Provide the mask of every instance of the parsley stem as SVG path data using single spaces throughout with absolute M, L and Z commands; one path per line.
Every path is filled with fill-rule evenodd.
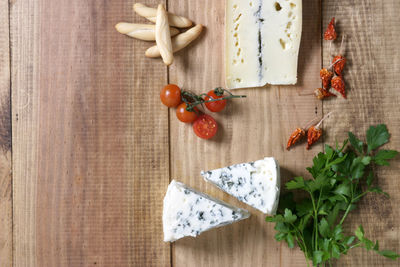
M 348 251 L 349 250 L 353 248 L 359 247 L 362 243 L 363 242 L 360 242 L 350 247 L 349 247 Z
M 350 211 L 352 205 L 354 201 L 353 197 L 354 193 L 354 183 L 352 183 L 351 190 L 351 200 L 348 205 L 346 209 L 345 213 L 342 218 L 339 224 L 340 225 L 342 225 L 345 219 Z M 355 185 L 357 188 L 358 182 Z
M 313 243 L 314 251 L 318 250 L 318 224 L 317 211 L 316 209 L 314 197 L 312 192 L 309 192 L 311 196 L 312 203 L 314 211 L 314 221 L 313 238 Z
M 308 253 L 307 248 L 307 246 L 303 237 L 303 235 L 297 227 L 292 223 L 290 223 L 295 230 L 297 231 L 298 235 L 300 238 L 302 242 L 303 247 L 304 245 L 304 250 L 306 257 L 307 264 L 309 267 L 308 263 L 307 258 Z M 298 237 L 295 238 L 298 239 Z
M 359 199 L 368 193 L 368 191 L 364 192 L 363 193 L 358 195 L 358 196 L 353 199 L 353 202 Z
M 318 200 L 317 205 L 315 211 L 315 218 L 316 234 L 316 247 L 318 250 L 318 222 L 317 224 L 318 220 L 318 213 L 320 202 L 321 197 L 323 189 L 322 188 L 319 192 Z
M 344 215 L 343 216 L 339 224 L 340 225 L 342 225 L 350 210 L 352 204 L 351 201 L 347 208 Z

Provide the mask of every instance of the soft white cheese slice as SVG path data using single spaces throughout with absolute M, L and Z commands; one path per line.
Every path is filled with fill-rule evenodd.
M 250 215 L 248 211 L 234 207 L 224 202 L 197 191 L 179 182 L 173 180 L 168 187 L 164 200 L 163 215 L 164 242 L 174 241 L 186 236 L 190 236 L 194 237 L 205 231 L 248 218 Z
M 280 181 L 280 170 L 278 162 L 273 157 L 269 157 L 253 162 L 238 164 L 210 171 L 202 171 L 201 174 L 206 181 L 210 182 L 227 193 L 235 197 L 239 200 L 261 211 L 266 214 L 273 215 L 275 214 L 279 203 Z
M 302 0 L 226 0 L 226 34 L 225 55 L 226 85 L 229 89 L 253 87 L 259 87 L 268 84 L 280 85 L 293 84 L 297 83 L 297 71 L 298 55 L 301 37 L 302 25 Z

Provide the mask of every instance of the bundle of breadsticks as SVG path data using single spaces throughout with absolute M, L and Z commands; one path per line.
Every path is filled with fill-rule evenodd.
M 146 41 L 156 41 L 156 45 L 147 49 L 145 53 L 146 56 L 152 58 L 162 57 L 163 61 L 166 65 L 172 65 L 174 58 L 172 54 L 184 48 L 199 36 L 202 30 L 203 26 L 199 24 L 182 33 L 176 28 L 187 28 L 192 26 L 192 21 L 184 17 L 176 15 L 166 11 L 163 5 L 159 4 L 157 9 L 149 7 L 143 4 L 137 3 L 133 6 L 135 12 L 139 15 L 156 24 L 138 24 L 122 22 L 115 25 L 115 27 L 118 32 L 125 34 L 131 37 Z

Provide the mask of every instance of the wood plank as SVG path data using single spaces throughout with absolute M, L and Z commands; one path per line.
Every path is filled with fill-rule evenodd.
M 348 89 L 348 101 L 341 99 L 324 102 L 324 112 L 336 111 L 335 116 L 325 122 L 324 127 L 327 133 L 326 143 L 334 144 L 335 140 L 341 141 L 345 139 L 349 130 L 363 137 L 369 126 L 375 124 L 386 123 L 392 135 L 390 144 L 385 147 L 400 150 L 400 111 L 398 105 L 400 101 L 400 92 L 398 86 L 400 79 L 398 74 L 400 70 L 400 53 L 398 46 L 400 33 L 399 22 L 400 2 L 396 0 L 381 1 L 377 0 L 358 1 L 336 0 L 323 1 L 323 26 L 327 25 L 331 17 L 335 16 L 338 22 L 338 31 L 347 35 L 345 54 L 349 62 L 344 75 Z M 363 225 L 367 236 L 374 240 L 379 240 L 381 248 L 392 249 L 399 251 L 400 243 L 400 228 L 398 217 L 400 210 L 399 204 L 400 199 L 398 177 L 400 170 L 399 157 L 388 167 L 382 167 L 377 173 L 379 186 L 391 195 L 390 199 L 377 195 L 371 195 L 361 202 L 359 209 L 350 215 L 350 222 L 347 226 L 347 231 L 353 231 L 361 224 Z M 390 260 L 362 249 L 351 251 L 336 266 L 399 266 L 399 262 Z M 328 44 L 324 43 L 323 55 L 325 66 L 329 64 L 329 51 Z M 340 41 L 335 46 L 337 52 Z
M 10 94 L 10 59 L 9 36 L 9 14 L 8 1 L 4 0 L 0 0 L 0 40 L 2 40 L 0 43 L 0 230 L 0 266 L 12 266 L 12 186 L 11 163 L 11 127 Z
M 167 81 L 167 71 L 161 62 L 145 59 L 144 50 L 150 44 L 131 39 L 116 32 L 113 25 L 121 21 L 146 21 L 135 16 L 132 10 L 133 1 L 74 1 L 29 0 L 11 2 L 11 9 L 13 145 L 14 199 L 14 256 L 15 266 L 170 266 L 170 245 L 162 243 L 162 199 L 169 180 L 168 153 L 168 112 L 166 108 L 159 109 L 159 90 Z M 154 6 L 158 1 L 146 1 Z
M 264 88 L 238 90 L 234 93 L 248 95 L 246 99 L 231 101 L 224 112 L 215 116 L 219 124 L 219 132 L 214 140 L 204 141 L 195 136 L 190 125 L 184 125 L 176 119 L 174 112 L 170 112 L 171 138 L 171 177 L 235 205 L 249 209 L 253 215 L 248 220 L 205 233 L 195 239 L 188 238 L 176 242 L 173 246 L 173 266 L 305 266 L 304 256 L 297 250 L 289 250 L 286 245 L 276 242 L 273 237 L 275 233 L 272 225 L 265 222 L 265 216 L 243 204 L 212 186 L 204 182 L 200 175 L 201 169 L 212 169 L 236 163 L 260 159 L 265 156 L 275 156 L 281 163 L 283 183 L 296 175 L 305 174 L 305 166 L 309 165 L 314 154 L 322 149 L 322 144 L 317 145 L 310 151 L 306 151 L 304 146 L 299 146 L 289 152 L 285 150 L 287 139 L 294 129 L 306 123 L 316 116 L 322 116 L 322 104 L 309 96 L 299 96 L 305 87 L 310 92 L 319 85 L 318 75 L 321 63 L 320 36 L 320 6 L 318 0 L 303 0 L 304 16 L 303 35 L 299 63 L 299 82 L 297 86 L 268 86 Z M 179 85 L 186 89 L 199 93 L 224 85 L 224 1 L 169 1 L 169 10 L 190 17 L 196 22 L 206 25 L 206 30 L 196 42 L 176 55 L 176 60 L 170 69 L 170 81 Z

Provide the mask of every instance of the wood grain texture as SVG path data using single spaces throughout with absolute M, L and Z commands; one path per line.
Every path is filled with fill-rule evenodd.
M 189 238 L 178 241 L 173 245 L 173 266 L 304 266 L 305 262 L 302 254 L 297 250 L 290 251 L 286 246 L 274 241 L 275 232 L 272 224 L 266 224 L 264 215 L 238 201 L 207 183 L 200 177 L 200 171 L 217 168 L 231 164 L 256 160 L 266 156 L 274 156 L 281 162 L 283 183 L 296 174 L 304 174 L 305 168 L 311 161 L 313 155 L 322 149 L 321 144 L 317 145 L 310 151 L 306 151 L 304 146 L 299 146 L 289 152 L 285 150 L 286 140 L 295 128 L 305 124 L 313 118 L 322 115 L 322 104 L 309 96 L 299 96 L 305 87 L 309 93 L 319 85 L 318 77 L 314 79 L 314 74 L 319 72 L 321 61 L 320 38 L 320 8 L 319 1 L 311 0 L 304 0 L 303 35 L 299 63 L 299 82 L 297 86 L 269 86 L 262 88 L 235 90 L 236 94 L 246 94 L 248 98 L 230 101 L 226 111 L 214 115 L 220 125 L 216 138 L 208 141 L 202 140 L 195 136 L 190 125 L 185 125 L 177 121 L 174 113 L 170 112 L 171 136 L 171 177 L 230 203 L 250 210 L 253 214 L 250 219 L 222 228 L 204 233 L 195 239 Z M 170 69 L 170 81 L 195 92 L 202 93 L 224 84 L 224 37 L 225 5 L 224 1 L 169 1 L 169 10 L 191 18 L 194 22 L 205 25 L 205 30 L 201 37 L 186 49 L 176 54 L 175 62 Z
M 224 1 L 163 1 L 171 12 L 187 17 L 206 27 L 199 39 L 177 54 L 169 72 L 160 59 L 145 59 L 144 52 L 151 44 L 132 39 L 117 33 L 113 26 L 120 21 L 149 23 L 132 12 L 133 1 L 56 1 L 46 0 L 0 1 L 0 116 L 0 266 L 194 266 L 305 266 L 304 256 L 298 249 L 290 250 L 285 244 L 274 241 L 273 225 L 265 223 L 263 215 L 203 181 L 200 171 L 272 156 L 281 162 L 282 184 L 296 175 L 307 175 L 305 167 L 310 165 L 312 157 L 324 148 L 322 141 L 307 152 L 304 146 L 298 146 L 289 152 L 285 150 L 286 139 L 294 129 L 330 111 L 336 111 L 335 115 L 324 123 L 324 142 L 330 144 L 345 138 L 348 130 L 363 135 L 370 124 L 386 123 L 393 136 L 388 148 L 400 150 L 400 92 L 397 87 L 400 81 L 399 23 L 400 2 L 396 0 L 327 0 L 303 0 L 303 32 L 299 62 L 299 81 L 297 86 L 271 86 L 234 91 L 249 97 L 229 102 L 227 110 L 215 116 L 219 124 L 219 133 L 213 140 L 205 141 L 196 137 L 190 125 L 179 123 L 172 109 L 161 108 L 157 93 L 169 81 L 200 94 L 224 83 Z M 162 242 L 162 201 L 170 178 L 176 179 L 234 205 L 249 209 L 253 215 L 250 219 L 203 234 L 195 239 L 187 238 L 170 245 Z M 397 181 L 400 165 L 397 158 L 390 167 L 377 172 L 379 186 L 392 195 L 391 199 L 373 195 L 367 197 L 350 217 L 346 230 L 351 232 L 361 223 L 370 239 L 379 239 L 382 248 L 395 249 L 400 248 L 400 228 L 397 217 L 400 212 L 400 186 Z M 306 95 L 320 85 L 318 74 L 322 62 L 328 66 L 329 56 L 328 44 L 324 42 L 321 50 L 321 21 L 324 28 L 332 16 L 337 17 L 339 32 L 347 33 L 346 54 L 348 61 L 345 77 L 349 91 L 349 100 L 337 99 L 321 103 Z M 351 252 L 339 261 L 335 266 L 400 266 L 394 262 L 360 249 Z M 10 15 L 11 57 L 11 91 L 12 152 L 11 156 L 9 25 Z M 149 6 L 156 7 L 159 1 L 142 1 Z
M 66 1 L 12 1 L 11 8 L 13 147 L 14 194 L 14 266 L 170 266 L 170 245 L 162 243 L 162 199 L 169 180 L 168 155 L 168 130 L 167 109 L 152 108 L 159 105 L 159 88 L 167 82 L 167 71 L 161 62 L 145 59 L 144 54 L 147 43 L 133 40 L 116 32 L 113 25 L 121 21 L 145 21 L 132 13 L 132 1 Z M 157 1 L 146 1 L 150 5 L 155 5 Z
M 338 32 L 347 36 L 345 50 L 345 55 L 348 61 L 344 76 L 348 90 L 348 100 L 340 99 L 324 102 L 324 113 L 335 110 L 335 115 L 323 124 L 327 134 L 326 143 L 333 144 L 336 140 L 341 141 L 345 139 L 349 130 L 365 138 L 365 133 L 369 126 L 382 123 L 386 123 L 391 134 L 391 141 L 385 148 L 400 150 L 400 110 L 399 106 L 400 98 L 400 91 L 398 87 L 400 80 L 400 53 L 398 46 L 400 39 L 400 19 L 397 15 L 400 11 L 400 2 L 396 0 L 380 1 L 376 0 L 359 1 L 338 0 L 334 1 L 324 1 L 323 8 L 323 26 L 327 25 L 331 17 L 336 16 Z M 363 225 L 367 236 L 373 240 L 379 240 L 381 248 L 399 250 L 400 244 L 400 226 L 398 216 L 400 209 L 398 204 L 400 200 L 398 176 L 400 169 L 399 157 L 392 162 L 392 167 L 381 168 L 376 174 L 378 178 L 378 185 L 391 196 L 390 200 L 380 195 L 370 195 L 360 203 L 359 209 L 350 215 L 350 222 L 347 226 L 347 231 L 354 231 L 359 224 Z M 392 261 L 362 249 L 351 251 L 336 266 L 399 266 L 399 261 Z M 328 43 L 324 43 L 323 52 L 324 66 L 329 65 L 330 56 Z M 331 53 L 337 53 L 341 42 L 337 42 L 333 48 Z
M 9 35 L 9 16 L 8 1 L 1 0 L 0 3 L 0 60 L 0 265 L 5 267 L 12 266 L 12 186 L 11 163 L 11 126 L 10 93 L 10 58 Z

